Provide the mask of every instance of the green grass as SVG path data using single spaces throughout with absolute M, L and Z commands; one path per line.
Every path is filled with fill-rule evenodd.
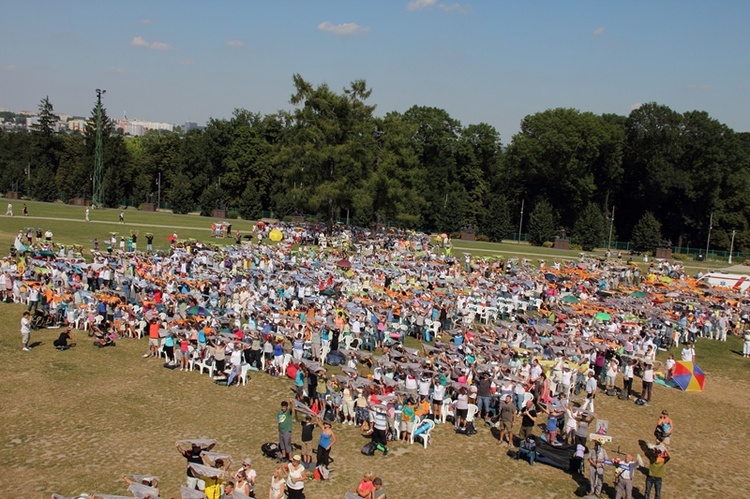
M 146 245 L 145 233 L 149 232 L 154 234 L 154 249 L 167 249 L 170 245 L 166 238 L 176 232 L 180 239 L 194 239 L 221 245 L 228 245 L 234 242 L 233 238 L 217 239 L 211 237 L 211 223 L 223 220 L 193 215 L 179 215 L 163 212 L 144 212 L 133 209 L 124 210 L 126 224 L 119 224 L 119 213 L 123 210 L 111 209 L 90 210 L 90 223 L 85 222 L 85 208 L 57 203 L 26 202 L 29 210 L 29 217 L 20 216 L 23 202 L 14 199 L 14 217 L 0 217 L 0 248 L 7 248 L 12 244 L 19 230 L 28 227 L 39 227 L 52 230 L 55 242 L 66 245 L 81 244 L 86 252 L 92 245 L 91 241 L 95 238 L 99 238 L 101 250 L 105 249 L 103 241 L 112 231 L 127 237 L 134 231 L 139 231 L 138 246 L 143 251 Z M 253 221 L 229 220 L 232 224 L 232 231 L 240 230 L 244 235 L 252 231 Z M 1 200 L 0 206 L 5 206 L 7 200 Z

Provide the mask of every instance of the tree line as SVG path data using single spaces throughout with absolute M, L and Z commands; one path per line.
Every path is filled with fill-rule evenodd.
M 184 214 L 197 208 L 206 216 L 216 209 L 228 209 L 247 219 L 258 219 L 265 210 L 280 218 L 306 213 L 330 224 L 347 216 L 354 225 L 367 226 L 390 223 L 399 227 L 454 232 L 469 229 L 497 241 L 522 227 L 534 245 L 552 240 L 564 230 L 586 250 L 609 239 L 630 241 L 637 250 L 651 250 L 668 240 L 679 246 L 701 246 L 711 230 L 711 248 L 729 249 L 732 232 L 736 231 L 735 250 L 750 250 L 750 133 L 737 133 L 700 110 L 679 113 L 660 103 L 646 103 L 626 116 L 557 108 L 525 116 L 518 133 L 504 146 L 498 132 L 486 123 L 463 125 L 441 108 L 420 106 L 375 117 L 375 106 L 367 102 L 371 93 L 364 80 L 356 80 L 338 93 L 324 84 L 315 86 L 294 74 L 291 109 L 265 115 L 237 108 L 230 119 L 210 119 L 204 128 L 182 133 L 149 133 L 141 137 L 125 137 L 103 110 L 104 201 L 107 206 L 156 202 L 157 191 L 173 211 Z M 91 197 L 97 117 L 93 108 L 84 133 L 56 133 L 53 105 L 46 97 L 39 105 L 39 119 L 30 132 L 0 132 L 0 192 L 15 191 L 35 199 L 49 201 Z

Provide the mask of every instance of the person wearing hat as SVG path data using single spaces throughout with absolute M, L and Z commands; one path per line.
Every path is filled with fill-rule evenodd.
M 336 442 L 336 436 L 332 429 L 332 425 L 330 421 L 318 418 L 317 424 L 322 429 L 319 438 L 319 444 L 317 448 L 316 459 L 316 466 L 323 466 L 327 468 L 330 463 L 330 452 L 332 447 Z
M 663 410 L 658 418 L 656 428 L 654 433 L 658 443 L 663 443 L 666 445 L 670 445 L 670 438 L 674 429 L 674 424 L 667 410 Z
M 255 497 L 254 491 L 257 474 L 255 470 L 252 467 L 252 459 L 248 457 L 242 460 L 242 467 L 237 472 L 235 476 L 236 482 L 236 490 L 237 490 L 246 495 L 251 497 Z
M 295 454 L 289 463 L 283 467 L 284 473 L 286 478 L 287 494 L 287 499 L 304 499 L 304 486 L 307 479 L 307 472 L 301 462 L 301 455 Z

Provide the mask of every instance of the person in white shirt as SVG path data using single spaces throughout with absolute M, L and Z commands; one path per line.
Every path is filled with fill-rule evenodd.
M 695 350 L 692 345 L 692 343 L 688 343 L 681 351 L 681 360 L 684 362 L 695 362 Z
M 595 374 L 593 370 L 589 370 L 588 375 L 588 379 L 585 386 L 586 395 L 586 399 L 581 407 L 581 410 L 586 411 L 590 404 L 590 409 L 592 413 L 595 412 L 594 405 L 594 401 L 596 393 L 597 385 Z
M 30 315 L 28 311 L 23 313 L 21 321 L 22 349 L 24 351 L 31 351 L 28 347 L 30 338 Z

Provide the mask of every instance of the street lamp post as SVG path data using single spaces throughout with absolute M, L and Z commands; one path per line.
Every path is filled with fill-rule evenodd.
M 609 235 L 608 240 L 608 251 L 611 250 L 611 244 L 613 228 L 614 219 L 615 213 L 615 209 L 614 204 L 612 208 L 612 213 L 610 221 Z
M 732 259 L 733 247 L 736 231 L 737 230 L 733 230 L 732 232 L 732 236 L 731 240 L 729 256 L 728 259 L 728 263 L 731 264 L 732 264 Z
M 707 261 L 708 259 L 709 250 L 711 233 L 712 229 L 712 214 L 711 212 L 707 239 L 706 251 L 704 261 Z
M 157 212 L 160 208 L 160 204 L 161 184 L 161 173 L 159 170 L 158 175 L 158 182 L 157 180 L 158 188 L 157 208 Z

